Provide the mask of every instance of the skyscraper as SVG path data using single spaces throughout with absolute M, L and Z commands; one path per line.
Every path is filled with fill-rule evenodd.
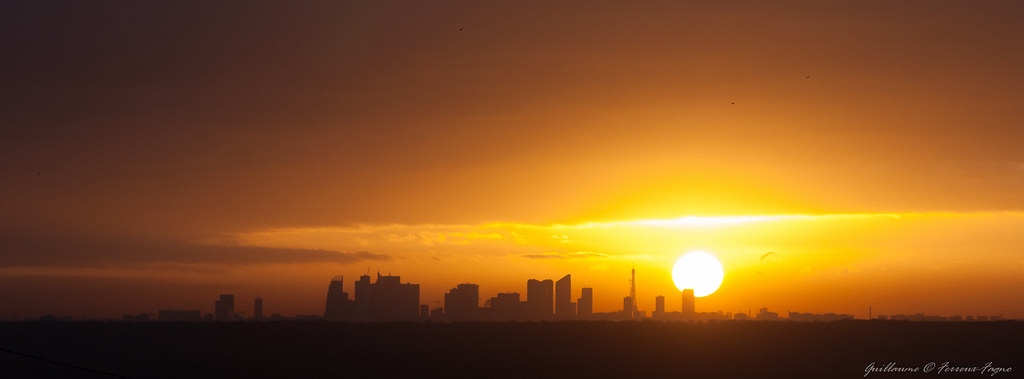
M 399 276 L 383 276 L 378 273 L 376 282 L 368 285 L 369 279 L 368 275 L 361 277 L 361 281 L 356 283 L 356 291 L 360 294 L 360 286 L 366 278 L 366 295 L 358 294 L 356 301 L 365 301 L 365 313 L 360 316 L 366 320 L 381 321 L 415 320 L 419 315 L 420 308 L 419 297 L 419 284 L 401 283 Z
M 229 321 L 234 313 L 234 298 L 233 294 L 221 294 L 219 298 L 215 303 L 215 319 L 218 321 Z
M 571 275 L 567 274 L 555 283 L 555 313 L 558 318 L 566 319 L 571 318 L 576 314 L 575 304 L 572 303 L 571 292 Z
M 526 303 L 521 301 L 519 293 L 514 292 L 512 293 L 499 293 L 487 302 L 489 307 L 488 312 L 488 319 L 495 321 L 523 320 L 526 316 Z
M 592 288 L 582 288 L 581 296 L 578 300 L 578 315 L 583 316 L 590 316 L 593 312 L 593 292 Z
M 349 304 L 348 294 L 343 291 L 343 276 L 336 276 L 331 281 L 329 285 L 328 290 L 325 307 L 324 318 L 327 320 L 342 320 L 351 318 L 352 316 L 349 311 Z
M 451 289 L 444 297 L 444 310 L 446 318 L 450 321 L 472 321 L 477 320 L 477 316 L 479 305 L 479 285 L 465 283 L 463 284 L 458 284 L 456 288 Z
M 684 289 L 682 292 L 682 312 L 683 316 L 688 317 L 695 315 L 695 304 L 694 289 Z
M 635 266 L 631 270 L 630 288 L 630 292 L 629 296 L 630 300 L 631 308 L 626 311 L 631 319 L 637 316 L 638 311 L 637 308 L 637 301 L 635 277 Z
M 656 297 L 656 308 L 655 312 L 659 314 L 666 312 L 665 311 L 665 297 L 660 295 Z
M 354 294 L 353 305 L 354 311 L 358 318 L 367 318 L 370 313 L 371 301 L 370 289 L 371 285 L 371 279 L 369 275 L 361 275 L 358 281 L 354 282 Z
M 626 296 L 623 300 L 623 309 L 622 311 L 626 318 L 632 319 L 634 312 L 635 306 L 632 297 Z
M 549 319 L 553 313 L 553 297 L 554 283 L 550 278 L 542 281 L 534 279 L 529 279 L 527 285 L 527 306 L 531 319 Z
M 254 300 L 254 318 L 257 319 L 262 319 L 263 317 L 263 301 L 258 295 Z

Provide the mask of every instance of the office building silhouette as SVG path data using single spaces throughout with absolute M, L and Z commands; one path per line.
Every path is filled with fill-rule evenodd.
M 353 310 L 357 317 L 361 317 L 370 313 L 370 287 L 371 283 L 369 275 L 361 275 L 358 281 L 354 282 L 353 306 Z
M 656 297 L 656 306 L 655 313 L 658 314 L 663 314 L 665 311 L 665 297 L 661 295 L 660 295 Z
M 779 320 L 777 312 L 772 312 L 768 311 L 766 307 L 762 307 L 756 316 L 756 320 L 766 321 L 770 321 Z
M 479 285 L 465 283 L 463 284 L 458 284 L 456 288 L 451 289 L 444 297 L 444 313 L 448 321 L 473 321 L 477 320 L 477 313 L 479 306 Z
M 530 279 L 527 283 L 527 307 L 531 319 L 543 320 L 550 319 L 553 314 L 553 303 L 554 283 L 550 278 L 542 281 L 534 279 Z
M 493 321 L 510 321 L 525 320 L 527 317 L 527 303 L 521 301 L 521 296 L 517 291 L 510 293 L 499 293 L 487 301 L 487 306 L 488 314 L 486 318 Z
M 622 312 L 626 317 L 628 319 L 632 319 L 634 312 L 634 305 L 632 297 L 626 296 L 623 300 L 623 308 Z
M 565 319 L 572 319 L 576 314 L 576 304 L 572 302 L 571 291 L 571 275 L 567 274 L 555 283 L 555 313 L 558 318 Z
M 331 281 L 329 285 L 326 301 L 324 315 L 324 319 L 333 321 L 346 320 L 353 318 L 351 310 L 352 306 L 347 294 L 343 290 L 343 276 L 336 276 Z
M 593 288 L 582 288 L 581 296 L 577 302 L 577 307 L 578 309 L 577 314 L 582 317 L 588 316 L 593 314 Z
M 443 308 L 442 309 L 441 307 L 430 310 L 429 311 L 429 316 L 432 321 L 440 321 L 444 319 L 444 315 Z M 429 309 L 429 306 L 423 305 L 425 306 Z M 422 310 L 422 305 L 421 307 L 421 312 Z
M 695 315 L 695 298 L 693 289 L 684 289 L 682 292 L 682 313 L 684 317 L 689 317 Z
M 420 313 L 419 292 L 419 284 L 401 283 L 399 276 L 383 276 L 378 273 L 376 282 L 370 284 L 370 277 L 366 275 L 361 276 L 359 281 L 355 282 L 355 290 L 354 309 L 359 319 L 373 321 L 393 321 L 416 320 Z
M 257 319 L 262 319 L 263 317 L 263 301 L 258 295 L 254 300 L 254 318 Z
M 234 294 L 220 294 L 219 300 L 215 301 L 215 319 L 218 321 L 230 321 L 234 312 Z

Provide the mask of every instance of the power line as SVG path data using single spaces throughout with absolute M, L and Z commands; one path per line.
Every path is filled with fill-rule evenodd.
M 130 378 L 120 375 L 101 371 L 89 368 L 49 359 L 31 355 L 0 347 L 0 351 L 48 363 L 72 368 L 89 372 L 101 375 L 104 375 L 117 378 L 128 379 Z

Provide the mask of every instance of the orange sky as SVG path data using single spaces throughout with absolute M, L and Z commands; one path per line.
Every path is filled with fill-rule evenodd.
M 595 288 L 595 311 L 615 311 L 628 293 L 628 268 L 636 263 L 641 310 L 652 310 L 655 295 L 666 295 L 669 309 L 679 305 L 669 273 L 675 257 L 696 248 L 718 255 L 727 273 L 720 291 L 698 301 L 698 309 L 734 312 L 764 306 L 777 311 L 845 312 L 864 317 L 870 304 L 876 313 L 995 314 L 1024 318 L 1024 232 L 1024 74 L 1024 27 L 1018 21 L 1022 5 L 1009 2 L 649 2 L 629 4 L 590 2 L 560 3 L 374 3 L 222 5 L 203 2 L 164 4 L 0 4 L 0 40 L 8 53 L 0 66 L 0 175 L 0 318 L 48 313 L 103 317 L 173 308 L 211 309 L 217 293 L 236 293 L 245 305 L 259 291 L 272 314 L 320 313 L 329 278 L 345 274 L 346 285 L 369 268 L 421 284 L 421 301 L 431 305 L 459 281 L 479 283 L 482 297 L 509 291 L 525 292 L 525 280 L 573 275 L 575 298 L 582 283 Z

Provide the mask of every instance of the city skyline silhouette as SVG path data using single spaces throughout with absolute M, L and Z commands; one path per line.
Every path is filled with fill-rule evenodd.
M 410 2 L 406 1 L 244 2 L 185 0 L 169 2 L 13 1 L 0 4 L 0 377 L 172 377 L 893 377 L 927 374 L 1012 376 L 1024 370 L 1017 353 L 1024 314 L 1024 33 L 1024 2 L 988 0 L 716 1 Z
M 782 316 L 761 305 L 756 313 L 750 309 L 733 312 L 718 310 L 700 309 L 693 289 L 684 289 L 678 292 L 682 300 L 678 309 L 666 309 L 664 295 L 656 295 L 654 310 L 638 310 L 633 295 L 624 297 L 621 309 L 595 312 L 592 306 L 594 295 L 593 288 L 579 288 L 577 302 L 571 302 L 573 290 L 570 273 L 555 281 L 548 279 L 527 279 L 525 294 L 515 291 L 498 293 L 495 297 L 480 299 L 480 285 L 472 283 L 460 283 L 443 295 L 445 300 L 434 307 L 420 301 L 419 284 L 401 283 L 401 276 L 382 275 L 378 272 L 374 282 L 369 275 L 361 275 L 358 280 L 352 280 L 354 294 L 345 291 L 343 274 L 330 279 L 322 314 L 312 313 L 285 316 L 275 312 L 269 316 L 263 315 L 263 300 L 261 296 L 254 297 L 252 316 L 246 318 L 244 310 L 234 308 L 234 294 L 221 294 L 214 305 L 215 313 L 202 315 L 202 310 L 178 310 L 160 309 L 156 313 L 126 314 L 121 317 L 123 321 L 258 321 L 291 319 L 360 322 L 416 321 L 425 322 L 520 321 L 564 321 L 569 320 L 592 321 L 682 321 L 686 322 L 743 321 L 836 321 L 858 319 L 852 314 L 828 312 L 818 313 L 787 310 Z M 868 316 L 859 319 L 882 321 L 994 321 L 1011 320 L 1000 314 L 933 315 L 922 312 L 906 313 L 875 313 L 869 304 Z M 58 319 L 52 315 L 46 315 L 39 319 Z M 635 270 L 631 270 L 631 283 L 635 278 Z

